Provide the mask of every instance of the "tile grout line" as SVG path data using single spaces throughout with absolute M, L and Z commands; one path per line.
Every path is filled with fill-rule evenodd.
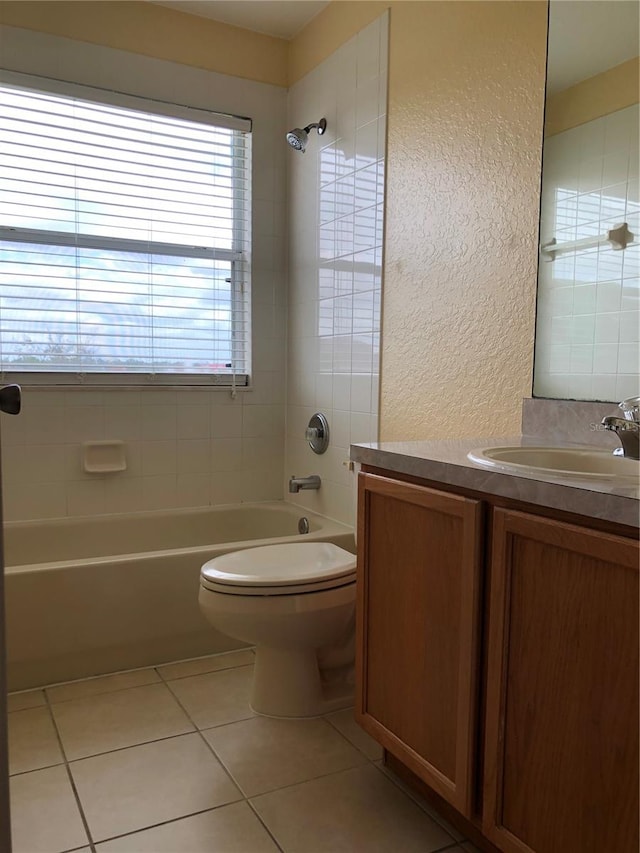
M 369 764 L 375 765 L 375 761 L 379 761 L 381 759 L 372 759 L 361 749 L 346 736 L 329 718 L 329 715 L 337 712 L 329 712 L 331 713 L 322 717 L 334 730 L 340 734 L 347 743 L 361 753 L 365 758 Z M 344 711 L 348 709 L 340 709 Z
M 272 840 L 280 853 L 284 853 L 282 848 L 273 834 L 253 805 L 250 799 L 241 786 L 239 782 L 232 773 L 223 760 L 217 753 L 214 748 L 205 737 L 203 732 L 208 730 L 198 730 L 205 744 L 243 796 L 243 800 L 255 815 L 259 822 Z M 236 722 L 244 722 L 244 720 L 233 721 Z M 223 724 L 224 725 L 233 725 L 233 723 Z M 218 727 L 210 727 L 213 728 L 220 728 Z
M 195 722 L 182 703 L 179 698 L 171 688 L 170 683 L 165 683 L 165 685 L 168 689 L 171 695 L 185 715 L 189 721 L 194 727 L 195 731 L 199 732 L 228 725 L 234 722 L 241 722 L 245 720 L 252 719 L 254 715 L 252 711 L 252 716 L 248 717 L 243 717 L 236 720 L 220 723 L 201 729 Z
M 211 730 L 233 725 L 237 723 L 246 722 L 257 717 L 263 716 L 268 719 L 290 719 L 294 720 L 307 719 L 321 720 L 328 722 L 324 716 L 309 718 L 277 718 L 256 714 L 253 717 L 232 721 L 215 726 L 208 727 L 207 729 L 199 730 L 207 746 L 211 750 L 215 757 L 222 765 L 234 783 L 239 789 L 249 804 L 251 804 L 251 799 L 278 791 L 282 790 L 329 776 L 355 769 L 366 765 L 356 765 L 335 771 L 335 770 L 312 777 L 312 778 L 290 783 L 276 788 L 250 795 L 245 794 L 240 784 L 235 778 L 215 749 L 204 736 L 204 732 Z M 332 728 L 340 734 L 352 748 L 356 749 L 356 751 L 361 752 L 344 735 L 332 726 Z M 368 756 L 364 756 L 368 762 Z
M 235 779 L 224 764 L 217 755 L 204 736 L 203 731 L 198 727 L 185 707 L 180 700 L 170 688 L 167 683 L 167 686 L 178 705 L 194 728 L 207 748 L 212 754 L 216 760 L 221 766 L 232 783 L 238 790 L 246 802 L 247 798 L 242 789 Z M 213 726 L 209 728 L 217 728 L 217 726 Z
M 7 696 L 18 696 L 52 689 L 80 683 L 96 681 L 105 678 L 137 672 L 143 672 L 155 667 L 157 665 L 148 665 L 150 666 L 138 667 L 132 669 L 118 670 L 101 674 L 81 677 L 64 681 L 49 683 L 35 687 L 31 687 L 20 690 L 8 691 Z M 171 662 L 166 665 L 170 665 L 175 662 Z M 181 663 L 181 661 L 177 661 L 174 663 Z M 166 664 L 160 664 L 157 666 L 162 666 Z
M 196 729 L 192 730 L 164 736 L 156 738 L 152 740 L 146 740 L 118 747 L 101 752 L 93 753 L 68 759 L 69 764 L 77 763 L 120 752 L 138 747 L 147 746 L 154 743 L 159 743 L 197 733 Z
M 75 701 L 82 701 L 131 690 L 137 690 L 148 687 L 156 686 L 161 684 L 168 687 L 171 681 L 178 681 L 189 678 L 237 669 L 254 665 L 252 664 L 246 664 L 238 666 L 225 668 L 196 674 L 188 676 L 181 676 L 177 678 L 166 679 L 158 672 L 158 680 L 142 684 L 135 684 L 80 696 L 71 697 L 67 699 L 53 700 L 49 697 L 47 691 L 51 688 L 43 688 L 46 698 L 52 705 L 60 705 Z M 156 667 L 149 667 L 143 671 L 152 670 L 157 672 Z M 29 708 L 10 712 L 12 713 L 18 713 L 22 710 L 35 710 Z M 92 680 L 94 679 L 79 679 L 77 683 Z
M 365 757 L 370 765 L 377 771 L 390 781 L 410 800 L 446 832 L 449 832 L 448 827 L 441 824 L 439 819 L 434 816 L 424 805 L 418 794 L 412 795 L 399 784 L 394 777 L 384 770 L 383 758 L 379 759 L 370 758 L 366 753 L 350 741 L 347 737 L 329 718 L 328 714 L 324 719 L 352 746 L 360 751 Z M 453 846 L 455 847 L 467 841 L 467 838 L 459 842 L 454 839 Z M 452 845 L 448 845 L 440 850 L 446 850 L 450 849 Z M 432 853 L 439 853 L 439 851 L 432 851 Z
M 417 792 L 411 793 L 405 789 L 398 778 L 390 771 L 386 770 L 383 762 L 379 766 L 374 763 L 376 770 L 384 776 L 401 791 L 419 808 L 439 826 L 442 830 L 446 832 L 453 838 L 449 829 L 456 829 L 451 825 L 446 825 L 440 822 L 446 820 L 431 806 L 424 801 Z M 465 838 L 459 841 L 454 839 L 454 845 L 456 846 L 467 842 L 469 840 Z M 444 848 L 439 848 L 439 850 L 444 850 L 449 849 L 450 845 Z M 434 816 L 433 812 L 439 816 Z
M 200 729 L 170 687 L 169 683 L 165 682 L 178 704 L 201 737 L 207 747 L 223 768 L 225 772 L 243 796 L 244 800 L 250 807 L 280 850 L 280 846 L 265 824 L 251 801 L 252 797 L 247 796 L 239 783 L 214 748 L 204 736 L 203 732 L 208 730 L 215 729 L 252 719 L 253 717 L 239 719 Z M 319 715 L 316 719 L 322 719 L 336 732 L 340 735 L 349 746 L 361 754 L 365 759 L 363 766 L 371 765 L 386 778 L 394 784 L 396 788 L 443 830 L 448 831 L 433 816 L 381 769 L 374 763 L 380 759 L 371 759 L 328 719 L 328 715 Z M 350 770 L 357 769 L 357 766 L 327 773 L 300 782 L 296 782 L 254 795 L 256 797 L 293 787 Z M 452 838 L 452 844 L 438 849 L 443 851 L 457 846 L 458 842 Z M 237 667 L 231 667 L 227 669 L 236 669 L 243 668 L 249 665 L 244 665 Z
M 274 843 L 277 849 L 280 853 L 284 853 L 284 850 L 255 807 L 251 800 L 247 798 L 245 801 L 261 825 L 265 830 Z
M 242 800 L 237 800 L 229 803 L 226 803 L 192 812 L 167 820 L 141 827 L 138 829 L 100 839 L 96 843 L 99 845 L 119 839 L 135 836 L 146 831 L 175 823 L 200 815 L 216 811 L 243 802 Z M 65 853 L 71 853 L 71 851 L 65 851 Z M 73 848 L 77 850 L 82 848 Z
M 87 700 L 122 692 L 129 690 L 134 690 L 165 683 L 161 680 L 145 683 L 143 684 L 129 685 L 129 686 L 85 695 L 72 697 L 67 699 L 53 700 L 47 694 L 48 687 L 45 691 L 46 697 L 51 706 L 69 704 L 67 703 Z
M 60 761 L 53 764 L 48 764 L 41 766 L 33 768 L 12 773 L 9 774 L 9 778 L 11 779 L 27 775 L 31 773 L 35 773 L 42 770 L 50 769 L 54 767 L 62 767 L 65 763 L 64 759 Z
M 215 751 L 214 747 L 205 738 L 205 742 L 216 758 L 223 766 L 229 775 L 240 790 L 248 803 L 253 799 L 278 792 L 295 786 L 304 784 L 335 775 L 364 767 L 366 765 L 357 765 L 327 772 L 305 779 L 279 786 L 279 787 L 260 792 L 250 795 L 246 794 L 231 772 L 226 766 L 221 758 Z M 224 725 L 234 725 L 234 723 L 246 722 L 248 720 L 238 720 Z M 293 720 L 305 719 L 303 718 L 289 718 Z M 269 719 L 282 719 L 280 718 L 272 718 L 266 717 Z M 323 718 L 313 718 L 317 720 Z M 211 727 L 215 729 L 220 727 Z
M 250 807 L 265 830 L 272 839 L 279 851 L 284 852 L 276 838 L 264 821 L 252 802 L 250 797 L 246 795 L 240 784 L 233 775 L 222 759 L 216 752 L 214 748 L 205 737 L 203 732 L 211 729 L 218 728 L 236 723 L 243 722 L 247 719 L 254 719 L 254 717 L 250 717 L 244 719 L 236 720 L 210 727 L 201 730 L 196 726 L 196 729 L 207 747 L 214 757 L 220 764 L 228 776 L 243 796 L 243 801 Z M 271 793 L 285 789 L 300 784 L 333 775 L 336 772 L 345 772 L 343 771 L 336 771 L 315 777 L 310 780 L 305 780 L 288 785 L 282 786 L 271 791 L 261 792 L 264 794 Z M 186 709 L 177 697 L 174 697 L 192 724 L 196 725 Z M 263 795 L 256 793 L 255 797 Z M 322 715 L 319 719 L 325 719 Z M 349 770 L 355 768 L 345 768 Z
M 193 674 L 173 677 L 171 678 L 165 677 L 162 673 L 158 672 L 158 674 L 162 682 L 168 685 L 172 681 L 180 681 L 189 678 L 196 678 L 202 676 L 228 671 L 232 669 L 240 669 L 248 667 L 253 667 L 255 663 L 249 663 L 247 664 L 243 664 L 215 669 Z
M 255 794 L 250 798 L 248 798 L 248 801 L 289 789 L 298 786 L 312 783 L 322 779 L 325 779 L 331 776 L 335 776 L 364 768 L 366 765 L 356 765 L 358 766 L 349 767 L 315 776 L 311 778 L 287 784 L 274 789 Z
M 247 801 L 242 790 L 228 772 L 225 766 L 219 762 L 222 766 L 223 770 L 237 788 L 242 797 L 241 799 L 237 800 L 189 813 L 185 815 L 181 815 L 168 821 L 162 821 L 156 824 L 146 826 L 129 833 L 125 833 L 100 840 L 99 843 L 103 843 L 114 839 L 127 837 L 154 828 L 172 823 L 186 818 L 216 810 L 235 803 Z M 154 671 L 160 677 L 161 681 L 156 683 L 162 683 L 168 688 L 172 696 L 194 728 L 194 730 L 154 740 L 119 748 L 102 753 L 96 755 L 105 755 L 113 752 L 117 752 L 152 743 L 156 743 L 167 740 L 194 734 L 198 733 L 209 749 L 209 745 L 188 713 L 168 685 L 157 671 L 157 667 L 149 667 L 145 668 Z M 86 760 L 95 757 L 95 755 L 86 756 L 83 758 L 74 759 L 70 762 L 67 761 L 61 739 L 56 725 L 54 720 L 54 724 L 65 762 L 69 775 L 71 776 L 69 764 L 78 761 Z M 88 826 L 84 818 L 84 813 L 81 809 L 83 820 L 90 842 L 92 853 L 96 852 L 92 838 L 88 831 Z M 80 807 L 79 797 L 72 780 L 72 786 L 77 800 Z M 48 705 L 52 718 L 53 714 L 51 707 Z M 135 689 L 134 687 L 121 689 Z M 217 757 L 214 752 L 214 757 L 219 761 Z M 111 692 L 120 692 L 118 691 L 108 691 Z M 229 669 L 238 667 L 229 667 Z M 97 695 L 105 695 L 103 694 L 94 694 Z M 45 695 L 47 700 L 49 698 Z
M 82 821 L 88 838 L 91 851 L 96 853 L 95 846 L 73 777 L 70 764 L 75 762 L 89 759 L 97 756 L 125 750 L 133 747 L 162 741 L 197 733 L 232 783 L 239 791 L 241 799 L 184 815 L 127 833 L 105 839 L 101 839 L 100 843 L 115 838 L 120 838 L 139 833 L 155 827 L 161 826 L 221 808 L 234 803 L 243 802 L 247 804 L 278 849 L 283 850 L 263 820 L 249 797 L 245 793 L 240 785 L 204 735 L 205 731 L 211 730 L 253 719 L 254 717 L 243 718 L 226 722 L 200 729 L 180 701 L 170 686 L 170 682 L 203 675 L 208 675 L 231 670 L 245 668 L 254 664 L 241 664 L 189 675 L 175 677 L 170 679 L 165 677 L 158 669 L 166 664 L 129 670 L 123 672 L 135 671 L 140 672 L 150 671 L 155 673 L 160 680 L 141 685 L 134 685 L 94 694 L 84 697 L 77 697 L 52 703 L 45 687 L 33 689 L 42 691 L 45 701 L 44 706 L 48 709 L 61 751 L 63 760 L 61 764 L 47 765 L 51 767 L 64 765 L 77 803 Z M 189 732 L 185 732 L 136 744 L 70 760 L 67 757 L 53 712 L 53 705 L 120 692 L 153 685 L 163 683 L 194 729 Z M 371 765 L 386 778 L 401 792 L 446 832 L 447 828 L 423 806 L 419 800 L 404 789 L 397 780 L 380 765 L 380 759 L 371 758 L 342 732 L 329 718 L 329 714 L 314 718 L 324 720 L 333 731 L 337 732 L 346 743 L 364 757 L 365 763 L 359 766 L 363 767 Z M 254 795 L 254 798 L 286 789 L 301 784 L 356 769 L 356 766 L 316 776 L 311 779 L 296 782 Z M 440 853 L 445 851 L 457 849 L 459 845 L 465 843 L 467 839 L 459 841 L 452 839 L 452 843 L 440 848 L 432 853 Z M 14 774 L 14 776 L 23 775 L 47 768 L 34 768 L 36 769 Z M 74 683 L 93 680 L 89 678 L 66 683 Z M 83 849 L 82 847 L 71 848 L 64 853 L 69 853 L 73 850 Z
M 102 752 L 93 752 L 87 755 L 80 755 L 71 759 L 64 757 L 63 761 L 48 765 L 14 773 L 10 776 L 19 776 L 56 766 L 60 766 L 65 763 L 69 764 L 87 760 L 137 747 L 198 733 L 253 719 L 253 716 L 209 726 L 203 729 L 198 728 L 168 684 L 163 682 L 153 682 L 157 685 L 161 683 L 169 689 L 171 695 L 194 728 L 187 731 L 159 737 L 109 749 Z M 66 700 L 65 702 L 48 704 L 39 708 L 47 707 L 51 714 L 53 705 L 66 704 L 66 701 L 78 701 L 76 700 Z M 133 686 L 122 690 L 134 690 L 139 688 Z M 56 726 L 56 733 L 60 742 L 60 737 Z M 154 686 L 150 684 L 139 686 L 143 687 Z M 96 696 L 104 696 L 109 694 L 96 694 Z M 9 712 L 12 713 L 21 713 L 21 711 Z M 119 690 L 110 692 L 123 692 Z M 35 709 L 22 709 L 26 711 Z M 95 698 L 91 696 L 85 698 Z
M 67 758 L 66 752 L 49 698 L 45 691 L 45 701 L 56 735 L 62 755 L 64 764 L 67 774 L 76 802 L 89 844 L 90 849 L 92 853 L 96 853 L 95 845 L 93 839 L 89 826 L 70 767 L 70 764 Z
M 240 722 L 245 722 L 248 718 L 225 723 L 202 730 L 196 728 L 192 731 L 178 734 L 154 740 L 119 748 L 105 752 L 69 760 L 66 756 L 57 727 L 54 720 L 54 725 L 63 756 L 63 762 L 47 767 L 64 766 L 68 773 L 74 794 L 77 800 L 90 841 L 91 850 L 94 850 L 88 828 L 73 779 L 70 772 L 70 764 L 99 756 L 122 751 L 152 743 L 159 743 L 164 741 L 198 733 L 205 745 L 222 767 L 226 774 L 242 795 L 241 799 L 178 816 L 169 820 L 143 827 L 132 832 L 125 833 L 100 840 L 101 843 L 119 838 L 127 837 L 147 830 L 172 823 L 200 814 L 216 810 L 235 803 L 244 802 L 250 807 L 265 830 L 281 852 L 282 849 L 254 805 L 251 799 L 273 793 L 330 776 L 367 766 L 371 765 L 391 782 L 409 799 L 437 823 L 439 823 L 431 814 L 421 807 L 420 803 L 411 796 L 374 762 L 380 759 L 371 759 L 354 745 L 340 730 L 323 717 L 316 718 L 323 719 L 345 740 L 347 744 L 363 755 L 366 760 L 364 764 L 346 768 L 312 777 L 312 778 L 295 782 L 249 796 L 244 791 L 227 766 L 204 736 L 204 732 Z M 455 848 L 462 843 L 454 840 L 452 845 L 448 845 L 431 853 L 438 853 Z M 24 775 L 46 768 L 35 768 L 35 769 L 16 774 L 13 776 Z M 182 705 L 179 705 L 191 723 L 196 726 Z M 73 850 L 83 849 L 78 847 L 64 852 L 69 853 Z
M 261 825 L 272 840 L 280 853 L 285 853 L 270 830 L 255 809 L 238 782 L 203 734 L 207 729 L 201 730 L 197 725 L 179 699 L 167 684 L 167 686 L 174 697 L 176 701 L 196 730 L 203 742 L 242 796 L 242 799 L 234 802 L 245 802 L 255 815 Z M 232 723 L 226 723 L 219 726 L 213 726 L 208 728 L 218 728 Z M 232 722 L 243 722 L 241 720 Z
M 195 733 L 197 728 L 191 719 L 185 714 L 194 729 L 154 738 L 150 740 L 143 740 L 138 742 L 117 747 L 100 752 L 93 752 L 87 755 L 81 755 L 69 759 L 63 749 L 65 762 L 69 764 L 87 760 L 98 757 L 153 743 L 157 743 Z M 148 684 L 133 686 L 112 691 L 108 693 L 94 694 L 88 697 L 81 697 L 63 702 L 49 704 L 49 698 L 47 697 L 47 704 L 53 717 L 53 706 L 66 704 L 72 701 L 79 701 L 85 698 L 97 698 L 109 695 L 118 692 L 131 691 L 147 687 L 161 685 L 168 688 L 171 698 L 177 701 L 176 697 L 164 682 L 159 681 Z M 54 719 L 54 723 L 57 733 L 57 726 Z M 58 732 L 58 737 L 61 744 L 62 742 Z M 180 704 L 181 710 L 185 711 Z M 148 669 L 155 669 L 151 667 Z
M 367 763 L 319 775 L 312 778 L 284 785 L 274 789 L 256 794 L 251 797 L 247 797 L 246 801 L 256 814 L 261 819 L 252 800 L 259 797 L 277 793 L 301 785 L 313 783 L 319 780 L 356 770 L 366 767 L 368 763 L 384 776 L 391 781 L 375 764 L 373 760 L 365 756 Z M 437 821 L 411 797 L 403 789 L 396 785 L 397 789 L 402 793 L 428 817 L 444 831 L 448 831 Z M 445 853 L 445 851 L 457 849 L 458 845 L 465 842 L 458 842 L 451 836 L 451 842 L 442 847 L 436 848 L 428 853 Z M 353 746 L 344 735 L 342 736 Z
M 220 657 L 230 654 L 247 651 L 255 655 L 253 647 L 247 647 L 193 658 L 122 670 L 60 682 L 54 682 L 36 687 L 32 687 L 19 690 L 7 691 L 7 697 L 16 696 L 40 692 L 46 697 L 46 691 L 56 688 L 81 683 L 96 681 L 100 679 L 116 676 L 149 671 L 154 670 L 159 677 L 161 681 L 176 680 L 228 669 L 238 668 L 238 666 L 250 666 L 254 664 L 243 664 L 224 667 L 184 676 L 176 676 L 172 678 L 166 678 L 158 670 L 163 667 Z M 148 686 L 146 685 L 131 685 L 127 687 L 104 691 L 104 693 L 116 692 L 138 686 Z M 26 710 L 31 710 L 36 707 L 44 707 L 46 702 L 32 707 L 15 709 L 15 711 Z M 73 699 L 55 701 L 55 705 L 68 701 L 73 701 Z M 103 693 L 95 693 L 88 696 L 101 695 Z M 77 698 L 90 698 L 88 697 L 73 697 Z

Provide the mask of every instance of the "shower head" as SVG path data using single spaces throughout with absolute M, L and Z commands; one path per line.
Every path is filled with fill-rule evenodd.
M 311 129 L 316 128 L 318 135 L 324 134 L 327 124 L 326 119 L 322 118 L 318 123 L 312 123 L 304 128 L 295 128 L 286 134 L 286 138 L 288 143 L 291 147 L 304 153 L 308 140 L 308 135 Z
M 291 147 L 304 153 L 308 138 L 308 134 L 304 129 L 296 128 L 287 133 L 286 138 L 288 143 Z

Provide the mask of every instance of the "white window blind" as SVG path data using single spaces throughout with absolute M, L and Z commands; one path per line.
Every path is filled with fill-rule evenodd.
M 82 96 L 9 83 L 0 84 L 0 369 L 41 382 L 45 373 L 56 383 L 119 384 L 125 383 L 246 384 L 250 357 L 250 121 L 236 118 L 176 108 L 177 118 L 168 105 L 94 92 L 95 98 Z

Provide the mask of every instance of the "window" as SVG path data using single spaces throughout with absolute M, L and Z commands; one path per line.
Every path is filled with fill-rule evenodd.
M 28 82 L 20 75 L 8 75 L 0 88 L 0 370 L 22 380 L 68 384 L 246 384 L 249 369 L 250 179 L 250 121 L 46 81 Z

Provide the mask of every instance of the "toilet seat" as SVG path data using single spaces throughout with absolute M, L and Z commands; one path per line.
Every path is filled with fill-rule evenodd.
M 201 578 L 201 587 L 206 590 L 218 593 L 242 596 L 272 596 L 295 595 L 335 589 L 345 585 L 354 584 L 356 579 L 354 571 L 352 574 L 339 579 L 306 584 L 295 584 L 276 586 L 247 586 L 228 584 L 211 581 Z
M 328 542 L 313 542 L 309 543 L 290 543 L 252 548 L 221 555 L 204 564 L 201 571 L 201 584 L 204 589 L 225 594 L 253 596 L 301 594 L 336 588 L 355 582 L 356 559 L 354 555 Z

